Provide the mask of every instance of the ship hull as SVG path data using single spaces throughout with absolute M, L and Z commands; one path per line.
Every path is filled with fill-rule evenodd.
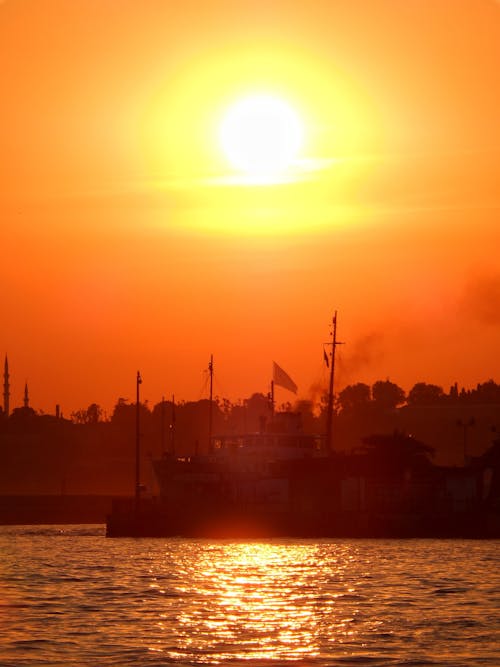
M 500 539 L 500 518 L 494 513 L 469 512 L 437 515 L 423 514 L 354 512 L 325 513 L 321 515 L 306 513 L 298 515 L 290 511 L 269 512 L 264 509 L 250 508 L 230 508 L 213 511 L 208 507 L 175 512 L 157 503 L 145 503 L 136 511 L 131 498 L 128 511 L 122 506 L 120 511 L 113 511 L 107 520 L 107 537 L 176 537 L 222 539 L 315 538 L 431 538 Z

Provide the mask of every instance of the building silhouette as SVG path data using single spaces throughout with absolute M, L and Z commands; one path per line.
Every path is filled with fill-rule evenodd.
M 3 417 L 8 419 L 11 415 L 11 406 L 10 402 L 11 396 L 11 389 L 9 367 L 8 356 L 5 355 L 4 367 L 3 382 Z M 23 401 L 23 407 L 22 409 L 34 412 L 31 407 L 30 404 L 29 390 L 27 380 L 25 383 Z

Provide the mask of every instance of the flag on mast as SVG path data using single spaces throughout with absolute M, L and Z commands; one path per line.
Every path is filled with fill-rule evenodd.
M 290 377 L 277 363 L 273 361 L 273 380 L 275 384 L 280 386 L 296 394 L 298 388 L 294 381 Z

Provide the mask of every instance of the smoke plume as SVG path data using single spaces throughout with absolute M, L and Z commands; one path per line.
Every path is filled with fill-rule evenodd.
M 459 310 L 468 318 L 487 325 L 494 326 L 500 325 L 500 275 L 492 275 L 490 276 L 481 276 L 469 282 L 466 286 L 459 305 Z

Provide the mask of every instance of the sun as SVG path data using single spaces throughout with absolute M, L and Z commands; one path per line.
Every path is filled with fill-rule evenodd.
M 226 112 L 219 127 L 219 137 L 222 150 L 232 167 L 247 177 L 250 182 L 266 184 L 278 182 L 284 178 L 293 165 L 302 146 L 304 131 L 300 117 L 286 101 L 275 96 L 262 94 L 243 98 L 235 102 Z

